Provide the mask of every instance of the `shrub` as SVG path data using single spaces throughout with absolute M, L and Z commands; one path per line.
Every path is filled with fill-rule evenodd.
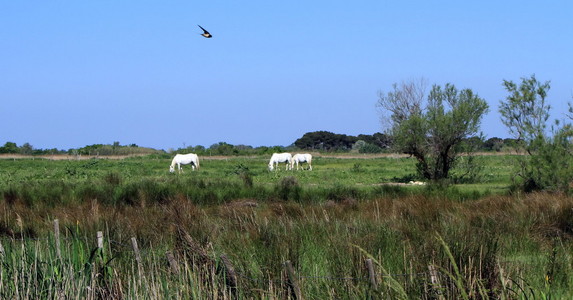
M 238 175 L 239 177 L 243 182 L 245 186 L 249 188 L 253 187 L 253 182 L 252 175 L 248 167 L 241 163 L 235 167 L 235 169 L 234 173 Z
M 366 143 L 364 146 L 359 149 L 359 153 L 381 153 L 383 149 L 378 146 L 373 144 Z
M 292 176 L 288 176 L 281 179 L 274 189 L 277 194 L 279 199 L 284 200 L 293 200 L 298 201 L 301 197 L 301 189 L 296 178 Z

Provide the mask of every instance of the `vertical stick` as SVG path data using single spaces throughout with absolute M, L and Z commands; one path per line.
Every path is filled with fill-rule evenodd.
M 179 268 L 178 264 L 173 255 L 171 251 L 167 251 L 166 254 L 167 259 L 170 265 L 172 272 L 176 275 L 180 274 L 179 273 Z
M 97 247 L 101 250 L 103 250 L 103 231 L 98 231 L 97 234 Z
M 232 265 L 229 260 L 225 254 L 224 254 L 220 256 L 220 257 L 225 267 L 226 271 L 226 281 L 229 288 L 231 292 L 233 298 L 236 299 L 237 297 L 237 279 L 235 271 Z
M 61 260 L 62 259 L 61 255 L 60 242 L 59 220 L 57 219 L 56 219 L 53 221 L 54 225 L 54 231 L 56 251 L 57 258 Z
M 437 296 L 438 294 L 438 299 L 445 299 L 440 289 L 441 287 L 440 281 L 435 266 L 432 264 L 431 264 L 427 266 L 430 273 L 430 277 L 432 285 L 432 287 L 436 292 Z
M 365 262 L 366 267 L 368 271 L 370 285 L 373 290 L 377 290 L 378 286 L 377 285 L 377 281 L 373 266 L 372 259 L 366 259 Z
M 284 265 L 286 265 L 285 266 L 289 281 L 289 284 L 292 290 L 295 297 L 295 299 L 303 299 L 299 284 L 295 274 L 291 263 L 290 260 L 287 260 Z
M 102 263 L 104 258 L 103 253 L 103 244 L 104 246 L 103 237 L 103 232 L 101 231 L 97 231 L 96 235 L 97 239 L 97 247 L 96 252 L 98 257 L 98 261 L 101 263 Z
M 135 237 L 133 237 L 132 236 L 131 241 L 137 264 L 138 264 L 138 268 L 141 268 L 141 257 L 137 242 Z
M 4 278 L 1 277 L 3 277 L 2 274 L 4 274 L 3 265 L 4 265 L 3 263 L 5 251 L 2 245 L 1 240 L 0 242 L 0 281 L 1 279 L 3 283 L 4 282 Z M 3 284 L 2 285 L 3 287 Z

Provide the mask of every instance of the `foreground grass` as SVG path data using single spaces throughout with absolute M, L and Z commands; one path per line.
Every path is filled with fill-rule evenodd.
M 1 241 L 4 247 L 0 292 L 2 298 L 66 297 L 71 298 L 122 297 L 135 298 L 211 298 L 230 293 L 220 272 L 220 255 L 226 254 L 239 274 L 238 293 L 245 298 L 282 297 L 289 293 L 282 264 L 289 259 L 296 268 L 306 298 L 363 298 L 374 295 L 392 298 L 431 299 L 439 292 L 447 298 L 454 299 L 465 293 L 471 298 L 541 298 L 545 297 L 570 298 L 573 275 L 571 269 L 572 257 L 571 230 L 573 201 L 569 197 L 535 194 L 519 199 L 498 196 L 464 202 L 414 195 L 396 198 L 357 201 L 350 199 L 320 204 L 302 204 L 290 202 L 266 203 L 243 200 L 215 206 L 197 206 L 185 199 L 174 199 L 169 203 L 140 207 L 110 207 L 93 202 L 80 207 L 59 207 L 40 212 L 21 207 L 2 205 L 4 236 Z M 51 218 L 58 218 L 63 229 L 63 260 L 56 259 L 51 226 Z M 374 258 L 381 286 L 377 291 L 370 291 L 364 266 L 365 258 Z M 143 258 L 141 271 L 137 266 L 130 243 L 130 237 L 137 237 Z M 180 274 L 173 274 L 165 257 L 166 251 L 172 251 L 179 263 Z M 95 251 L 95 233 L 103 230 L 107 241 L 101 253 Z M 434 289 L 428 269 L 429 264 L 437 267 L 441 288 Z M 33 237 L 27 235 L 33 225 L 45 227 L 46 231 Z M 181 235 L 187 232 L 196 243 L 190 245 Z
M 202 171 L 180 175 L 167 174 L 166 158 L 114 161 L 49 162 L 33 160 L 2 161 L 2 199 L 0 203 L 0 240 L 4 248 L 0 273 L 0 298 L 196 298 L 230 298 L 235 292 L 239 298 L 282 298 L 291 295 L 282 263 L 288 260 L 294 264 L 304 297 L 308 299 L 357 298 L 461 299 L 466 298 L 571 298 L 573 199 L 566 196 L 547 194 L 507 196 L 493 191 L 495 186 L 502 186 L 506 176 L 497 157 L 493 160 L 491 177 L 480 185 L 455 187 L 445 190 L 422 187 L 380 185 L 385 182 L 409 178 L 413 162 L 407 159 L 318 159 L 313 172 L 266 172 L 264 158 L 205 161 Z M 237 271 L 238 289 L 229 290 L 221 263 L 221 254 L 226 254 Z M 60 219 L 62 235 L 62 260 L 56 257 L 51 220 Z M 369 286 L 364 265 L 365 258 L 374 259 L 379 285 L 375 291 Z M 130 241 L 131 237 L 137 237 L 142 257 L 141 267 L 136 263 Z M 179 265 L 179 274 L 173 272 L 165 256 L 166 251 L 173 253 Z M 104 231 L 105 243 L 103 250 L 96 249 L 96 231 Z M 437 278 L 430 276 L 429 265 L 437 271 Z

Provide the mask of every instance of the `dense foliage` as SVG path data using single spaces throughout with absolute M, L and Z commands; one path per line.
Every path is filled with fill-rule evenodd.
M 341 134 L 337 134 L 326 131 L 318 131 L 306 133 L 300 138 L 295 141 L 294 144 L 299 149 L 319 151 L 349 151 L 354 148 L 356 150 L 355 144 L 360 141 L 363 141 L 363 146 L 370 147 L 370 150 L 367 150 L 366 153 L 378 153 L 385 149 L 390 147 L 391 143 L 391 139 L 387 135 L 380 133 L 376 133 L 372 135 L 366 135 L 362 134 L 357 136 L 352 136 Z
M 387 93 L 380 93 L 379 106 L 390 113 L 391 127 L 394 148 L 399 152 L 414 156 L 418 161 L 418 172 L 426 179 L 438 181 L 451 178 L 450 172 L 456 165 L 462 149 L 459 145 L 478 133 L 482 117 L 488 110 L 488 104 L 470 89 L 457 90 L 453 84 L 447 84 L 443 87 L 435 84 L 426 98 L 424 91 L 424 83 L 409 82 L 399 86 L 395 84 L 392 91 Z
M 514 188 L 528 192 L 539 190 L 545 190 L 557 192 L 569 192 L 573 176 L 573 129 L 570 124 L 562 124 L 557 121 L 550 131 L 547 127 L 551 107 L 546 99 L 550 88 L 550 82 L 540 82 L 533 75 L 527 78 L 522 78 L 519 85 L 511 81 L 504 80 L 503 85 L 509 94 L 504 101 L 500 102 L 499 110 L 502 116 L 502 121 L 516 138 L 522 142 L 523 148 L 528 155 L 516 158 L 515 169 Z

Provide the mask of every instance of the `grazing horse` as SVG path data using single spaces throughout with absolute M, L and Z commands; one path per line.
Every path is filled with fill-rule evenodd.
M 274 170 L 275 166 L 278 170 L 278 167 L 279 163 L 285 163 L 286 165 L 286 170 L 290 170 L 292 155 L 289 153 L 273 153 L 273 154 L 269 162 L 268 167 L 270 171 Z
M 175 165 L 177 165 L 180 174 L 182 172 L 182 168 L 181 165 L 184 165 L 191 164 L 192 170 L 198 169 L 199 167 L 199 159 L 197 155 L 198 154 L 191 153 L 187 154 L 176 154 L 172 161 L 172 162 L 169 169 L 171 173 L 175 172 Z
M 292 158 L 291 165 L 291 169 L 295 168 L 294 167 L 295 162 L 296 164 L 297 170 L 299 170 L 299 164 L 305 163 L 306 162 L 308 164 L 309 170 L 312 170 L 312 155 L 310 154 L 295 154 Z M 304 169 L 302 166 L 300 167 L 303 169 Z

